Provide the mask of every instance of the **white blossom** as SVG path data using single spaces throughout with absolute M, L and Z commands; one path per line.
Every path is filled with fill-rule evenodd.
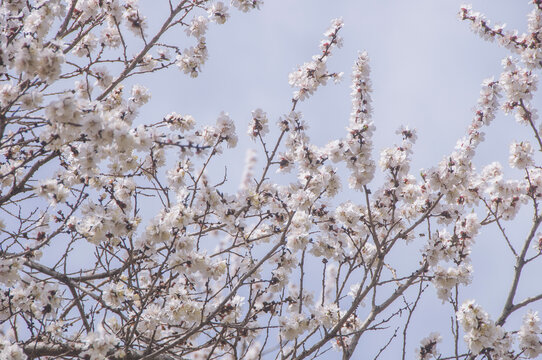
M 263 4 L 263 0 L 232 0 L 232 5 L 240 10 L 244 12 L 247 12 L 253 9 L 260 9 L 261 5 Z
M 218 24 L 224 24 L 230 16 L 228 12 L 228 8 L 223 2 L 219 1 L 215 3 L 214 2 L 208 10 L 208 15 L 210 20 L 215 22 Z
M 542 354 L 542 340 L 540 336 L 542 334 L 542 330 L 540 324 L 540 319 L 537 312 L 530 311 L 523 317 L 523 323 L 518 333 L 519 343 L 521 350 L 524 351 L 527 358 L 535 358 Z
M 519 169 L 523 169 L 534 164 L 533 151 L 531 144 L 527 141 L 520 142 L 513 142 L 510 146 L 510 155 L 509 160 L 510 166 Z
M 105 358 L 108 354 L 114 350 L 118 342 L 118 340 L 115 335 L 108 333 L 103 327 L 99 327 L 98 331 L 89 333 L 84 336 L 84 342 L 87 348 L 83 353 L 83 354 L 88 356 L 91 360 L 96 360 Z
M 426 337 L 421 340 L 420 347 L 416 351 L 417 359 L 422 360 L 427 360 L 433 358 L 437 359 L 440 355 L 437 349 L 437 344 L 442 341 L 442 337 L 437 333 L 433 332 Z

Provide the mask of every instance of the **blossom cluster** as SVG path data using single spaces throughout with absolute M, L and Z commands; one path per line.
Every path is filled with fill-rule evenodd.
M 159 26 L 146 17 L 135 0 L 5 1 L 0 6 L 0 135 L 0 207 L 7 218 L 0 221 L 0 359 L 44 358 L 48 356 L 100 359 L 179 357 L 257 359 L 270 352 L 286 360 L 319 356 L 330 345 L 349 359 L 366 332 L 384 330 L 389 323 L 405 321 L 405 333 L 415 307 L 430 282 L 439 301 L 450 303 L 464 336 L 465 358 L 483 356 L 496 359 L 535 358 L 542 354 L 540 319 L 535 311 L 526 312 L 520 330 L 508 329 L 507 319 L 515 312 L 542 299 L 540 294 L 521 300 L 516 293 L 524 268 L 541 257 L 539 201 L 542 197 L 542 172 L 536 150 L 542 148 L 534 98 L 541 64 L 542 3 L 536 0 L 527 21 L 529 33 L 521 35 L 494 25 L 467 6 L 461 7 L 460 18 L 471 22 L 475 32 L 512 50 L 499 76 L 484 81 L 471 123 L 453 151 L 435 166 L 416 175 L 410 169 L 418 133 L 406 125 L 396 131 L 398 142 L 381 150 L 378 161 L 382 182 L 374 184 L 378 169 L 373 154 L 374 131 L 370 61 L 367 52 L 360 52 L 352 68 L 351 96 L 352 108 L 344 137 L 318 147 L 309 138 L 313 122 L 298 107 L 331 78 L 338 81 L 343 73 L 327 71 L 328 59 L 342 44 L 340 19 L 334 19 L 320 44 L 320 52 L 289 75 L 289 84 L 295 88 L 291 105 L 273 126 L 272 116 L 259 107 L 249 114 L 247 134 L 261 150 L 248 150 L 239 186 L 230 187 L 227 171 L 217 180 L 215 170 L 223 168 L 223 154 L 238 145 L 238 121 L 222 110 L 213 125 L 179 110 L 144 122 L 137 115 L 152 98 L 149 90 L 135 81 L 128 87 L 126 79 L 176 67 L 193 78 L 199 75 L 209 55 L 205 36 L 213 24 L 223 24 L 233 16 L 222 1 L 178 0 L 164 5 L 167 16 Z M 475 301 L 461 301 L 462 289 L 470 284 L 477 268 L 471 256 L 487 225 L 497 226 L 515 260 L 514 279 L 501 315 L 495 322 Z M 506 179 L 507 171 L 499 162 L 476 168 L 474 158 L 499 110 L 515 114 L 517 121 L 533 131 L 533 138 L 514 141 L 509 147 L 509 165 L 522 173 L 520 179 Z M 515 219 L 531 203 L 533 224 L 524 240 L 506 235 L 506 222 Z M 444 337 L 432 332 L 415 349 L 418 359 L 445 357 L 437 347 Z M 242 12 L 261 8 L 262 0 L 232 0 L 230 6 Z M 186 48 L 164 36 L 173 27 L 195 44 Z M 406 253 L 414 253 L 414 261 L 395 262 Z M 453 324 L 451 335 L 458 340 L 460 330 Z M 344 190 L 343 174 L 351 190 Z
M 342 47 L 342 39 L 338 34 L 339 30 L 343 27 L 343 23 L 341 19 L 334 19 L 331 26 L 324 34 L 327 38 L 322 40 L 320 46 L 322 53 L 313 57 L 312 61 L 304 63 L 295 71 L 289 74 L 289 84 L 293 87 L 300 88 L 293 93 L 293 100 L 298 101 L 303 101 L 311 95 L 322 85 L 326 85 L 328 78 L 332 78 L 336 81 L 339 81 L 342 75 L 341 73 L 328 73 L 326 61 L 331 54 L 333 47 Z

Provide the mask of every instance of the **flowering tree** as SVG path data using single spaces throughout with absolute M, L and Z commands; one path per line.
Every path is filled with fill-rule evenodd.
M 151 98 L 144 86 L 123 87 L 127 79 L 173 67 L 197 78 L 207 57 L 205 34 L 209 26 L 226 22 L 231 16 L 225 3 L 202 0 L 172 0 L 164 4 L 168 15 L 152 33 L 147 22 L 134 0 L 64 0 L 37 1 L 3 0 L 0 13 L 0 178 L 1 182 L 0 265 L 0 359 L 205 359 L 316 358 L 331 349 L 349 360 L 368 333 L 382 331 L 390 323 L 401 324 L 383 343 L 377 358 L 395 341 L 402 341 L 402 352 L 391 357 L 412 358 L 407 341 L 408 326 L 421 298 L 433 296 L 425 288 L 432 286 L 453 317 L 449 333 L 430 333 L 416 346 L 417 359 L 533 359 L 542 354 L 542 328 L 535 308 L 541 304 L 542 287 L 534 286 L 530 297 L 517 296 L 524 269 L 540 261 L 542 246 L 539 205 L 542 194 L 542 168 L 535 150 L 542 151 L 541 130 L 532 100 L 542 62 L 542 0 L 533 0 L 525 35 L 496 26 L 466 5 L 460 8 L 460 18 L 470 23 L 474 32 L 511 50 L 499 77 L 484 81 L 472 122 L 452 153 L 416 178 L 409 167 L 416 132 L 404 126 L 398 132 L 401 142 L 383 151 L 378 162 L 385 178 L 379 185 L 372 182 L 377 167 L 372 154 L 371 84 L 368 54 L 360 52 L 352 71 L 352 113 L 344 137 L 320 148 L 310 142 L 299 106 L 330 79 L 339 81 L 342 73 L 328 71 L 326 61 L 341 44 L 341 20 L 333 20 L 320 45 L 320 52 L 288 76 L 294 90 L 290 109 L 277 122 L 277 132 L 271 131 L 266 111 L 254 109 L 247 135 L 259 146 L 264 168 L 256 168 L 256 153 L 249 152 L 240 189 L 228 192 L 227 177 L 214 181 L 208 173 L 223 152 L 237 144 L 236 124 L 223 112 L 213 126 L 198 127 L 192 115 L 168 114 L 154 123 L 137 124 L 137 110 Z M 471 248 L 486 226 L 497 227 L 516 262 L 500 314 L 490 314 L 474 301 L 462 298 L 461 291 L 472 282 Z M 484 133 L 499 110 L 515 114 L 517 121 L 532 130 L 531 138 L 510 144 L 510 166 L 522 172 L 520 179 L 506 180 L 500 163 L 489 164 L 479 171 L 471 164 Z M 523 208 L 532 218 L 526 237 L 511 236 L 505 226 Z M 183 29 L 195 44 L 188 48 L 164 41 L 164 34 Z M 410 247 L 421 250 L 406 266 L 393 264 L 393 257 Z M 260 8 L 262 0 L 232 0 L 230 5 L 244 12 Z M 158 213 L 150 215 L 143 208 L 150 202 L 161 205 Z M 352 201 L 340 202 L 340 190 L 354 194 Z M 515 313 L 524 318 L 517 327 L 508 321 Z M 73 256 L 76 247 L 90 254 L 84 258 Z M 275 173 L 291 172 L 297 177 Z

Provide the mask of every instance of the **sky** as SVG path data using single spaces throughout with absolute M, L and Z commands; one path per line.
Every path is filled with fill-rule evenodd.
M 463 135 L 472 118 L 482 80 L 493 76 L 498 77 L 501 70 L 501 59 L 509 55 L 508 51 L 481 39 L 471 32 L 469 24 L 458 20 L 459 0 L 370 1 L 366 0 L 266 0 L 261 9 L 247 14 L 232 10 L 230 19 L 225 25 L 211 26 L 207 35 L 209 58 L 198 78 L 192 79 L 175 68 L 136 79 L 151 90 L 153 100 L 141 110 L 140 121 L 154 122 L 171 112 L 193 115 L 200 124 L 213 123 L 221 111 L 228 112 L 235 121 L 239 136 L 239 145 L 221 158 L 224 163 L 216 166 L 217 178 L 222 175 L 223 167 L 227 166 L 231 189 L 235 190 L 241 176 L 245 150 L 258 147 L 245 136 L 252 109 L 261 108 L 269 114 L 271 128 L 281 115 L 289 112 L 293 90 L 288 84 L 288 74 L 319 51 L 318 44 L 333 18 L 342 17 L 346 26 L 341 31 L 345 46 L 336 50 L 327 65 L 330 71 L 345 72 L 344 81 L 336 86 L 331 82 L 297 107 L 310 126 L 309 134 L 314 143 L 321 146 L 334 139 L 344 137 L 350 111 L 350 72 L 358 52 L 366 50 L 371 58 L 375 136 L 375 156 L 384 148 L 401 141 L 394 131 L 402 124 L 418 129 L 418 140 L 414 148 L 412 167 L 414 175 L 418 173 L 417 169 L 435 166 L 444 156 L 452 151 L 457 139 Z M 486 231 L 478 241 L 474 251 L 475 279 L 467 295 L 475 297 L 496 319 L 504 302 L 503 295 L 506 287 L 498 286 L 500 282 L 509 283 L 512 260 L 503 255 L 506 248 L 496 232 Z M 515 123 L 514 117 L 500 113 L 490 129 L 486 131 L 486 142 L 482 144 L 475 161 L 478 167 L 499 160 L 510 176 L 518 176 L 507 166 L 508 148 L 511 141 L 529 138 L 528 130 Z M 526 15 L 531 9 L 526 0 L 478 0 L 470 2 L 475 10 L 480 11 L 494 22 L 507 24 L 507 28 L 526 29 Z M 440 315 L 439 300 L 421 304 L 425 310 L 413 324 L 412 339 L 425 337 L 432 331 L 449 329 L 449 308 L 445 316 Z M 142 10 L 150 18 L 161 15 L 151 1 L 141 1 Z M 508 225 L 521 238 L 529 219 Z M 184 41 L 183 46 L 194 45 L 184 34 L 168 34 L 169 39 Z M 522 294 L 529 294 L 529 287 L 519 289 Z M 530 281 L 536 281 L 533 274 Z
M 227 112 L 235 121 L 240 138 L 239 146 L 232 153 L 243 158 L 244 150 L 254 146 L 245 134 L 252 109 L 261 108 L 268 113 L 271 124 L 290 110 L 292 90 L 288 83 L 288 74 L 319 51 L 318 44 L 333 18 L 343 17 L 345 25 L 341 32 L 344 39 L 344 47 L 336 50 L 328 62 L 329 71 L 345 72 L 344 79 L 340 85 L 329 84 L 298 107 L 311 127 L 309 134 L 316 145 L 324 145 L 331 140 L 344 136 L 350 112 L 350 72 L 358 52 L 366 50 L 371 58 L 374 118 L 377 129 L 375 137 L 375 152 L 401 141 L 394 133 L 403 123 L 418 130 L 418 142 L 414 148 L 413 168 L 429 168 L 452 150 L 457 139 L 462 136 L 472 117 L 472 109 L 476 103 L 483 79 L 499 75 L 501 69 L 500 60 L 510 53 L 496 44 L 483 41 L 470 31 L 468 23 L 460 21 L 457 16 L 461 2 L 456 0 L 366 1 L 275 0 L 265 2 L 261 10 L 245 14 L 232 10 L 231 17 L 225 25 L 211 25 L 206 37 L 209 50 L 209 58 L 198 78 L 193 79 L 174 69 L 135 79 L 149 88 L 153 95 L 151 103 L 142 109 L 140 120 L 145 121 L 158 119 L 171 112 L 193 115 L 199 123 L 213 123 L 221 111 Z M 525 29 L 525 17 L 530 8 L 526 1 L 478 0 L 472 5 L 495 22 L 506 23 L 509 28 Z M 483 163 L 505 159 L 509 148 L 493 146 L 507 140 L 505 126 L 515 126 L 514 131 L 521 131 L 511 117 L 501 120 L 490 134 Z M 142 1 L 141 6 L 149 18 L 162 16 L 152 2 Z M 187 46 L 195 45 L 191 39 L 186 40 L 184 34 L 169 33 L 166 38 Z M 230 170 L 232 177 L 242 172 L 242 162 Z
M 455 143 L 464 133 L 472 118 L 482 80 L 501 74 L 501 60 L 510 53 L 496 44 L 484 41 L 471 32 L 469 24 L 457 19 L 461 0 L 266 0 L 261 10 L 244 13 L 231 9 L 231 18 L 223 25 L 211 25 L 207 35 L 209 57 L 198 78 L 193 79 L 175 68 L 129 79 L 127 85 L 139 83 L 149 88 L 153 99 L 141 109 L 137 122 L 154 123 L 172 112 L 192 115 L 200 125 L 214 123 L 221 110 L 229 113 L 236 125 L 239 136 L 239 146 L 226 152 L 210 171 L 220 179 L 226 166 L 228 170 L 228 189 L 233 192 L 237 189 L 243 171 L 245 152 L 251 148 L 262 150 L 245 135 L 252 109 L 261 108 L 268 113 L 271 129 L 279 118 L 290 110 L 293 89 L 288 85 L 288 74 L 319 52 L 318 45 L 332 19 L 342 17 L 345 25 L 341 32 L 345 46 L 335 50 L 328 62 L 328 70 L 346 73 L 341 84 L 331 82 L 297 107 L 311 127 L 308 132 L 315 144 L 322 146 L 331 140 L 344 137 L 351 109 L 350 90 L 350 72 L 359 51 L 367 51 L 371 60 L 372 93 L 375 125 L 374 158 L 383 149 L 401 141 L 395 132 L 402 124 L 417 129 L 418 140 L 413 150 L 412 173 L 418 175 L 418 169 L 432 167 L 453 150 Z M 478 239 L 473 252 L 474 276 L 473 284 L 465 292 L 463 299 L 474 298 L 495 318 L 499 316 L 514 264 L 496 230 L 487 229 Z M 478 168 L 494 161 L 502 162 L 509 177 L 520 175 L 507 167 L 508 145 L 513 140 L 531 139 L 528 130 L 515 123 L 513 117 L 500 114 L 486 133 L 487 140 L 481 146 L 475 161 Z M 414 358 L 413 347 L 432 331 L 449 331 L 449 305 L 442 305 L 430 288 L 428 299 L 420 303 L 420 310 L 412 321 L 407 358 Z M 471 5 L 494 22 L 507 24 L 507 28 L 526 29 L 526 16 L 531 7 L 526 0 L 472 0 Z M 369 334 L 362 340 L 354 359 L 372 359 L 384 341 L 378 334 Z M 141 12 L 152 20 L 147 34 L 152 34 L 158 20 L 166 15 L 156 1 L 140 0 Z M 525 234 L 529 223 L 528 212 L 522 212 L 516 222 L 505 224 L 520 241 Z M 539 266 L 527 273 L 527 281 L 520 287 L 519 296 L 530 295 L 530 285 L 540 287 L 539 274 L 542 270 Z M 166 34 L 166 39 L 187 48 L 195 43 L 184 34 L 174 32 Z M 419 253 L 415 250 L 392 259 L 398 263 L 418 261 Z M 352 198 L 354 202 L 359 193 L 349 192 L 346 185 L 340 199 Z M 399 340 L 383 358 L 397 358 Z M 74 250 L 82 260 L 88 249 L 82 247 Z M 157 213 L 159 208 L 146 208 L 149 217 Z M 330 351 L 322 359 L 334 359 L 338 354 Z M 377 175 L 372 187 L 377 188 L 382 175 Z M 512 324 L 518 324 L 518 316 L 511 318 Z M 542 104 L 539 94 L 535 103 Z M 533 309 L 542 311 L 539 303 Z M 277 132 L 272 130 L 270 138 Z

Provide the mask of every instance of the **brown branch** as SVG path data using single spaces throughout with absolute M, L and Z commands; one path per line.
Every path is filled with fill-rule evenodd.
M 516 264 L 514 268 L 514 278 L 506 301 L 501 314 L 499 318 L 496 323 L 498 325 L 503 325 L 508 317 L 513 311 L 517 309 L 516 305 L 513 304 L 514 298 L 516 294 L 522 272 L 523 268 L 526 263 L 525 257 L 530 245 L 532 240 L 535 236 L 537 230 L 539 226 L 542 221 L 542 217 L 535 218 L 529 234 L 525 242 L 522 250 L 520 254 L 516 259 Z
M 16 180 L 14 180 L 14 184 L 8 193 L 0 198 L 0 206 L 6 202 L 16 195 L 23 192 L 28 191 L 28 189 L 23 188 L 27 182 L 39 168 L 56 157 L 59 154 L 55 151 L 43 158 L 34 163 L 25 176 L 21 180 L 17 185 Z
M 169 28 L 170 24 L 178 13 L 182 10 L 184 6 L 189 0 L 183 0 L 171 11 L 170 15 L 163 24 L 161 28 L 151 40 L 146 45 L 141 51 L 130 63 L 123 71 L 110 85 L 102 94 L 97 97 L 97 101 L 103 100 L 119 83 L 123 81 L 128 74 L 140 63 L 143 58 L 153 46 L 157 43 L 160 38 Z
M 85 351 L 85 347 L 81 345 L 51 344 L 44 342 L 33 342 L 23 346 L 23 351 L 30 359 L 47 356 L 64 357 L 68 356 L 72 357 L 79 356 Z M 128 353 L 123 357 L 113 356 L 114 351 L 111 351 L 111 355 L 107 359 L 114 360 L 141 360 L 146 355 L 141 351 L 136 351 Z M 166 355 L 158 355 L 152 359 L 155 360 L 172 360 L 177 359 L 172 356 Z
M 203 321 L 197 326 L 183 336 L 142 358 L 140 360 L 151 360 L 155 359 L 155 356 L 159 355 L 186 341 L 195 334 L 199 332 L 202 328 L 211 322 L 214 317 L 222 311 L 224 307 L 231 298 L 235 296 L 240 287 L 244 285 L 244 281 L 254 274 L 280 247 L 286 244 L 286 235 L 292 220 L 295 212 L 292 212 L 285 227 L 280 241 L 269 251 L 264 255 L 260 261 L 256 264 L 246 273 L 242 276 L 230 292 L 216 308 L 212 313 L 208 315 L 206 320 Z

